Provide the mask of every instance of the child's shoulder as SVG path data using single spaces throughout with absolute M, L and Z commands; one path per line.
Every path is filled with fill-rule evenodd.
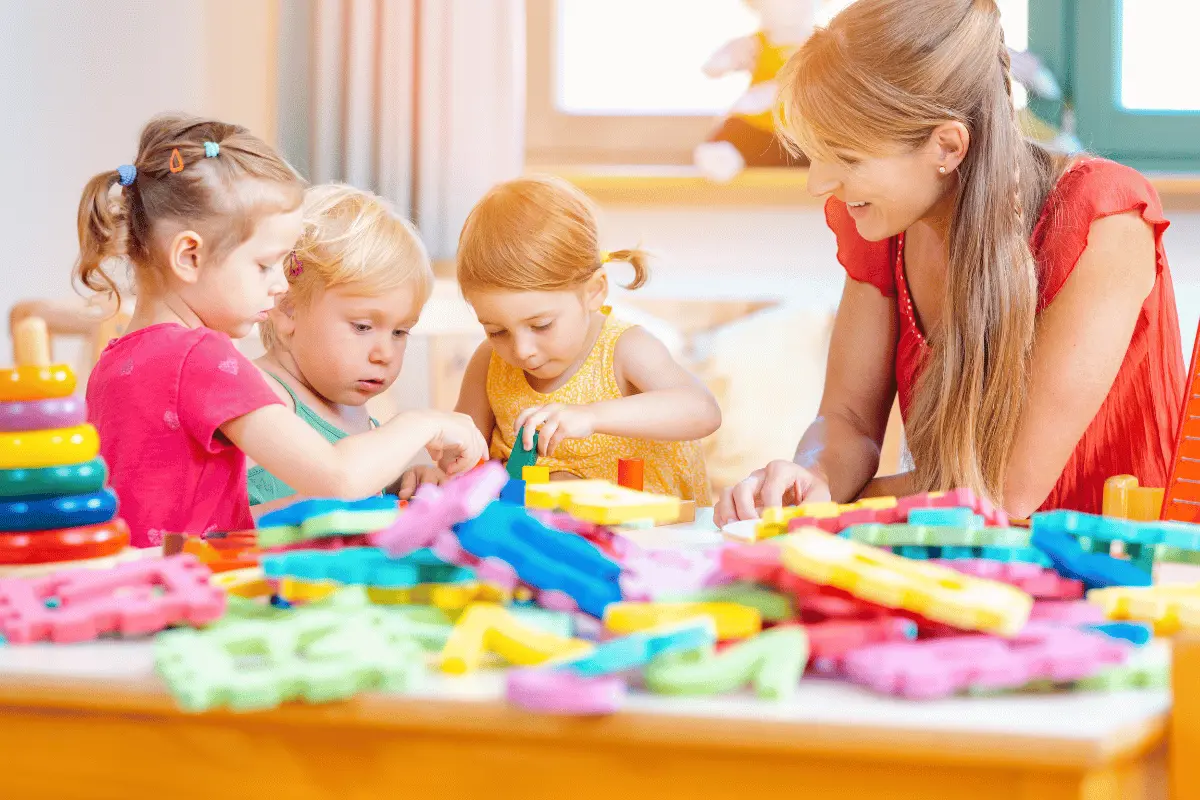
M 110 361 L 129 353 L 136 353 L 142 357 L 160 358 L 167 356 L 187 357 L 198 350 L 197 355 L 238 353 L 228 335 L 204 327 L 189 328 L 173 323 L 164 323 L 149 326 L 129 333 L 110 343 L 101 356 L 99 362 Z

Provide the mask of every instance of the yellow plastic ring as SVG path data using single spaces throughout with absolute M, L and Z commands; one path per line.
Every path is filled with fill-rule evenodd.
M 76 390 L 76 377 L 69 365 L 61 365 L 49 366 L 26 365 L 8 369 L 0 370 L 0 402 L 27 401 L 67 397 Z
M 86 462 L 96 457 L 99 451 L 99 438 L 96 429 L 91 424 L 84 424 L 75 427 L 40 431 L 0 434 L 0 469 L 22 469 L 61 466 Z

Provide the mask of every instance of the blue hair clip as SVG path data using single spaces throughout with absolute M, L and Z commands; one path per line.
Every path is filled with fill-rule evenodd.
M 127 187 L 133 184 L 136 178 L 137 170 L 133 165 L 126 164 L 118 166 L 117 170 L 120 186 Z
M 220 147 L 219 143 L 211 141 L 204 141 L 205 156 L 208 158 L 213 158 L 218 156 L 220 152 Z

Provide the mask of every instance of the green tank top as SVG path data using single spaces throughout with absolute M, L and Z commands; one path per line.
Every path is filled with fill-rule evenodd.
M 250 506 L 256 505 L 295 495 L 295 490 L 258 464 L 249 469 L 247 475 Z M 349 436 L 346 432 L 328 422 L 300 400 L 291 387 L 272 373 L 266 373 L 284 388 L 293 401 L 296 415 L 331 443 L 335 443 Z M 378 427 L 378 422 L 372 417 L 370 422 L 374 427 Z

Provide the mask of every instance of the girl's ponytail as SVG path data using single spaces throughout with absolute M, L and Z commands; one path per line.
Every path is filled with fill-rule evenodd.
M 122 178 L 117 169 L 95 175 L 84 188 L 79 206 L 77 223 L 80 253 L 75 272 L 79 281 L 90 290 L 115 295 L 120 306 L 120 296 L 116 282 L 105 270 L 103 265 L 107 259 L 124 255 L 127 225 L 124 201 L 117 201 L 111 196 L 112 188 Z M 133 190 L 132 184 L 125 191 Z

